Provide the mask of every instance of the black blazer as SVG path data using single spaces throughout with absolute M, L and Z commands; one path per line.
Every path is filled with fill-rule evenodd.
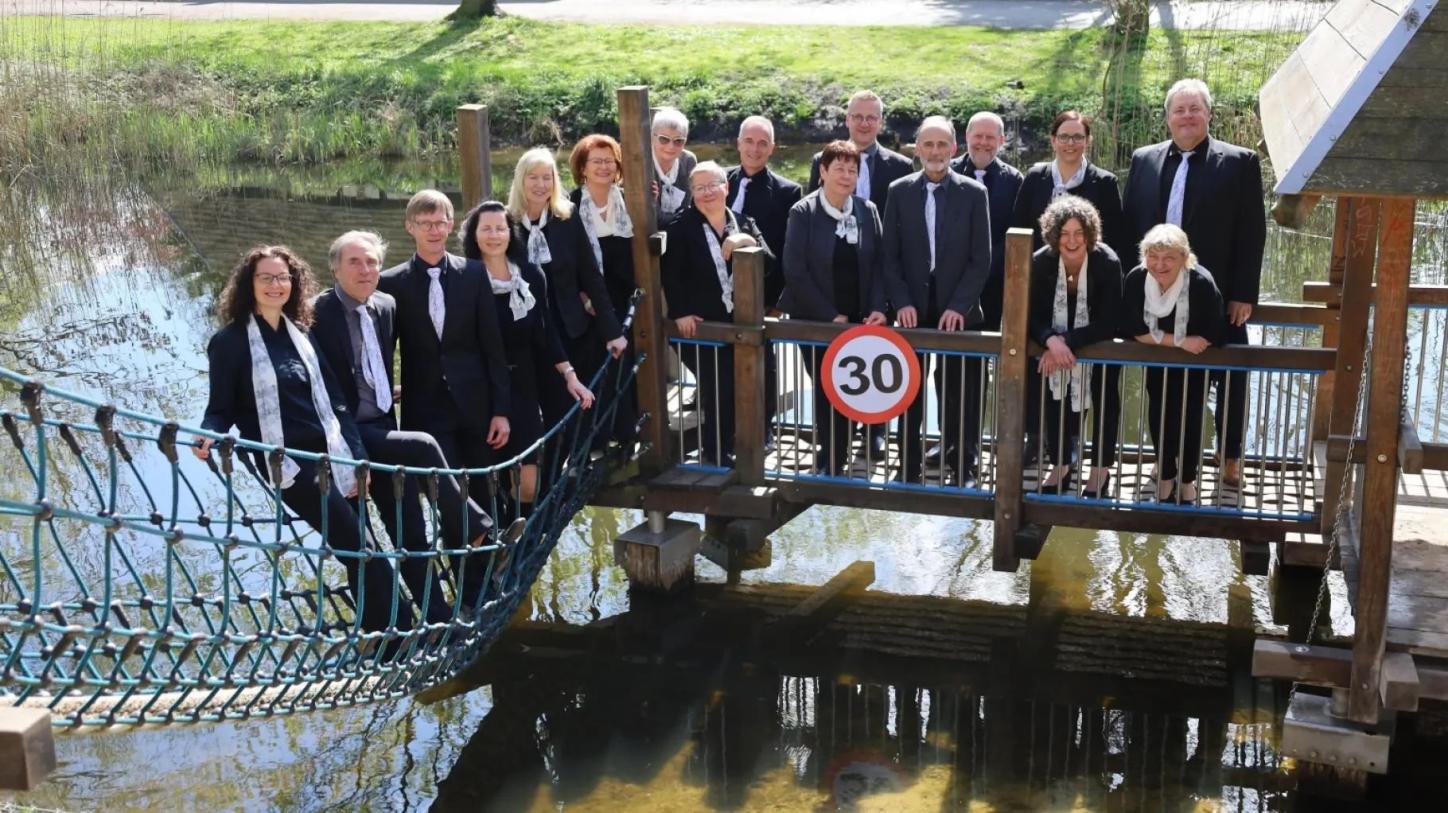
M 1100 239 L 1120 257 L 1124 251 L 1134 257 L 1135 249 L 1129 249 L 1125 238 L 1121 198 L 1116 176 L 1094 164 L 1088 164 L 1083 182 L 1070 193 L 1083 198 L 1094 205 L 1100 216 L 1102 231 Z M 1044 244 L 1039 222 L 1040 216 L 1050 204 L 1054 185 L 1050 162 L 1042 162 L 1033 166 L 1026 174 L 1014 204 L 1010 226 L 1033 229 L 1033 250 L 1039 250 Z
M 428 313 L 429 275 L 410 260 L 382 273 L 378 288 L 396 299 L 396 335 L 401 345 L 402 389 L 402 428 L 425 431 L 433 421 L 459 419 L 467 426 L 485 432 L 492 416 L 506 416 L 510 407 L 510 386 L 505 355 L 492 296 L 482 264 L 448 253 L 443 260 L 446 266 L 444 331 L 439 341 Z M 452 408 L 442 405 L 450 399 Z
M 634 272 L 632 237 L 607 236 L 599 239 L 603 265 L 602 272 L 609 298 L 614 307 L 615 319 L 620 325 L 628 310 L 633 295 L 637 288 Z M 583 239 L 591 255 L 592 247 L 578 211 L 585 190 L 580 187 L 570 193 L 569 198 L 575 208 L 574 220 L 578 221 L 579 228 L 584 230 Z M 643 228 L 635 224 L 636 231 Z
M 1193 162 L 1188 171 L 1182 224 L 1201 266 L 1210 269 L 1224 300 L 1257 304 L 1266 236 L 1266 219 L 1260 160 L 1256 152 L 1208 137 L 1204 144 L 1206 151 L 1201 163 Z M 1133 155 L 1124 197 L 1127 239 L 1134 248 L 1150 228 L 1164 221 L 1169 180 L 1162 175 L 1171 141 L 1137 149 Z M 1135 248 L 1127 252 L 1135 259 Z
M 877 143 L 877 149 L 868 159 L 870 186 L 870 201 L 875 204 L 877 209 L 883 212 L 886 206 L 889 187 L 897 180 L 911 174 L 914 170 L 913 160 Z M 819 164 L 822 153 L 815 153 L 812 159 L 807 191 L 814 191 L 821 186 Z
M 755 221 L 775 258 L 769 265 L 766 276 L 766 307 L 775 308 L 785 286 L 785 278 L 781 266 L 786 230 L 791 208 L 804 196 L 801 186 L 780 176 L 767 167 L 751 179 L 745 192 L 743 212 Z M 743 173 L 741 166 L 728 169 L 728 191 L 727 204 L 732 210 L 738 195 L 739 181 Z
M 987 166 L 984 184 L 987 188 L 991 229 L 992 260 L 991 265 L 991 283 L 998 286 L 1004 277 L 1005 249 L 1005 235 L 1013 224 L 1011 214 L 1024 177 L 1018 169 L 996 158 Z M 952 162 L 952 169 L 968 178 L 975 179 L 974 166 L 966 153 Z
M 816 190 L 794 205 L 789 214 L 789 222 L 784 245 L 783 265 L 787 282 L 779 307 L 795 318 L 819 321 L 832 321 L 840 313 L 834 301 L 834 254 L 838 238 L 834 235 L 838 224 L 824 209 L 820 201 L 822 190 Z M 859 291 L 865 312 L 885 311 L 885 290 L 881 272 L 882 223 L 874 203 L 852 195 L 853 214 L 859 227 L 858 257 Z
M 547 279 L 550 307 L 555 321 L 569 338 L 579 338 L 587 333 L 594 318 L 585 309 L 579 294 L 585 292 L 593 306 L 602 338 L 607 342 L 622 335 L 623 331 L 614 311 L 614 306 L 581 219 L 577 216 L 561 219 L 551 214 L 543 230 L 552 260 L 541 268 Z M 525 256 L 529 230 L 520 223 L 515 222 L 511 241 L 514 246 L 523 247 Z
M 355 416 L 358 409 L 358 397 L 355 382 L 357 375 L 355 353 L 353 348 L 345 309 L 334 288 L 330 288 L 313 298 L 314 321 L 311 331 L 314 343 L 338 379 L 337 383 L 349 411 Z M 376 333 L 390 388 L 393 383 L 393 362 L 396 345 L 395 319 L 396 303 L 394 298 L 377 290 L 372 296 L 371 303 L 377 312 Z
M 930 269 L 930 249 L 924 216 L 927 179 L 922 171 L 907 176 L 891 184 L 883 224 L 883 277 L 892 306 L 897 310 L 909 306 L 917 307 L 922 321 L 936 318 L 947 309 L 963 314 L 968 328 L 984 321 L 979 299 L 989 277 L 991 254 L 988 202 L 984 185 L 949 170 L 942 182 L 936 210 L 936 268 L 933 276 Z M 936 283 L 934 301 L 928 299 L 932 280 Z
M 207 350 L 209 366 L 209 397 L 201 428 L 225 434 L 235 425 L 242 437 L 255 442 L 264 442 L 260 431 L 255 392 L 252 385 L 250 348 L 246 321 L 235 321 L 218 330 L 209 340 Z M 334 413 L 339 421 L 343 438 L 355 459 L 365 459 L 367 454 L 341 388 L 314 333 L 308 332 L 308 337 L 315 351 Z M 266 472 L 263 454 L 256 451 L 254 458 L 259 471 Z M 325 453 L 325 448 L 304 450 Z
M 1091 323 L 1083 328 L 1068 327 L 1066 333 L 1060 333 L 1073 351 L 1090 344 L 1113 339 L 1121 323 L 1122 269 L 1116 254 L 1106 245 L 1098 244 L 1087 256 L 1087 309 Z M 1044 246 L 1032 255 L 1029 303 L 1028 332 L 1032 339 L 1044 347 L 1049 337 L 1059 334 L 1053 325 L 1055 295 L 1060 255 Z M 1068 309 L 1068 326 L 1074 315 L 1074 309 Z
M 1190 274 L 1188 294 L 1190 311 L 1186 335 L 1199 335 L 1216 347 L 1222 343 L 1226 324 L 1224 301 L 1210 273 L 1200 267 L 1183 271 Z M 1150 333 L 1143 314 L 1145 296 L 1144 288 L 1149 274 L 1144 266 L 1138 266 L 1125 276 L 1122 287 L 1122 316 L 1120 337 L 1130 339 Z M 1159 327 L 1166 333 L 1172 332 L 1175 318 L 1175 313 L 1170 317 L 1159 320 Z
M 709 321 L 732 321 L 733 317 L 722 301 L 723 292 L 717 276 L 709 243 L 703 229 L 709 227 L 703 215 L 691 203 L 667 228 L 666 250 L 661 259 L 661 275 L 670 320 L 693 314 Z M 766 266 L 770 258 L 770 251 L 756 223 L 748 216 L 733 215 L 738 231 L 754 237 L 766 254 Z M 729 275 L 733 274 L 733 256 L 725 265 Z M 726 237 L 733 232 L 726 226 Z

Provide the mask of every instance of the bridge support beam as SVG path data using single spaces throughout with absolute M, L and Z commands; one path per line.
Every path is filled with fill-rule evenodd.
M 694 559 L 700 549 L 700 527 L 695 523 L 668 518 L 661 512 L 649 512 L 648 521 L 622 534 L 614 542 L 615 562 L 623 568 L 633 589 L 667 593 L 686 587 L 694 581 Z
M 38 786 L 57 764 L 50 712 L 44 709 L 24 708 L 0 708 L 0 790 L 29 791 Z

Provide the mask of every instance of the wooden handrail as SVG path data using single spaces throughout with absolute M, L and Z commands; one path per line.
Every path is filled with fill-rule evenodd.
M 1408 286 L 1408 306 L 1437 307 L 1448 307 L 1448 285 L 1420 285 Z M 1310 281 L 1303 283 L 1303 297 L 1305 301 L 1332 304 L 1340 304 L 1341 290 L 1328 282 Z M 1377 285 L 1373 284 L 1371 294 L 1375 302 L 1377 294 Z

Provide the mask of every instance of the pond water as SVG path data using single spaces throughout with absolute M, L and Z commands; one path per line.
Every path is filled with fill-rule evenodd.
M 46 808 L 105 810 L 471 810 L 796 809 L 947 810 L 1298 810 L 1291 764 L 1274 750 L 1283 697 L 1246 673 L 1252 630 L 1274 625 L 1270 579 L 1242 575 L 1238 546 L 1216 540 L 1058 530 L 1037 560 L 1013 575 L 992 572 L 989 523 L 837 508 L 813 508 L 773 536 L 771 565 L 742 575 L 745 592 L 763 605 L 797 595 L 789 585 L 819 585 L 857 559 L 875 562 L 877 600 L 853 616 L 851 635 L 878 638 L 879 660 L 839 659 L 830 647 L 764 646 L 749 607 L 720 609 L 722 572 L 701 560 L 697 602 L 633 602 L 610 550 L 613 538 L 642 520 L 636 512 L 589 508 L 579 514 L 533 589 L 532 620 L 583 624 L 607 619 L 608 646 L 581 652 L 513 652 L 472 691 L 428 706 L 407 700 L 277 719 L 60 736 L 60 768 L 43 787 L 14 801 Z M 255 242 L 288 242 L 325 274 L 325 247 L 345 228 L 374 228 L 399 247 L 407 244 L 401 213 L 407 194 L 451 173 L 445 165 L 358 166 L 291 171 L 212 167 L 180 177 L 19 178 L 0 204 L 0 364 L 133 408 L 195 422 L 206 398 L 204 343 L 212 331 L 210 306 L 239 251 Z M 1272 231 L 1264 289 L 1277 301 L 1298 301 L 1302 281 L 1325 276 L 1330 211 L 1316 214 L 1309 234 Z M 974 613 L 980 634 L 967 640 L 933 641 L 932 613 Z M 1421 280 L 1442 269 L 1441 213 L 1427 212 Z M 1333 577 L 1331 611 L 1335 631 L 1351 631 L 1340 578 Z M 1425 315 L 1412 339 L 1440 353 L 1443 328 Z M 805 174 L 810 147 L 782 155 L 786 174 Z M 1383 794 L 1409 793 L 1411 772 Z M 0 545 L 14 538 L 14 526 L 0 526 Z

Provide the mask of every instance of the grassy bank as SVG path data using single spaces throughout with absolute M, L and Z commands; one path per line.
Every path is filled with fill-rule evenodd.
M 195 22 L 148 18 L 9 18 L 1 21 L 0 157 L 10 163 L 43 160 L 58 147 L 86 146 L 120 160 L 168 162 L 207 157 L 273 162 L 316 162 L 346 157 L 420 155 L 450 148 L 453 108 L 477 100 L 491 105 L 495 139 L 505 143 L 559 143 L 588 131 L 613 129 L 616 86 L 650 84 L 653 102 L 679 105 L 696 122 L 694 139 L 727 138 L 742 116 L 761 111 L 775 119 L 783 141 L 819 140 L 841 132 L 843 99 L 856 87 L 872 87 L 886 97 L 891 128 L 903 135 L 924 115 L 942 112 L 960 120 L 981 108 L 1000 110 L 1027 138 L 1036 138 L 1058 110 L 1076 106 L 1109 119 L 1105 149 L 1138 143 L 1156 136 L 1159 103 L 1166 85 L 1183 74 L 1203 75 L 1213 84 L 1226 120 L 1250 120 L 1258 86 L 1290 49 L 1296 36 L 1231 32 L 1154 32 L 1145 40 L 1125 44 L 1106 31 L 1008 31 L 978 28 L 686 27 L 542 23 L 514 18 L 457 26 L 444 23 Z

